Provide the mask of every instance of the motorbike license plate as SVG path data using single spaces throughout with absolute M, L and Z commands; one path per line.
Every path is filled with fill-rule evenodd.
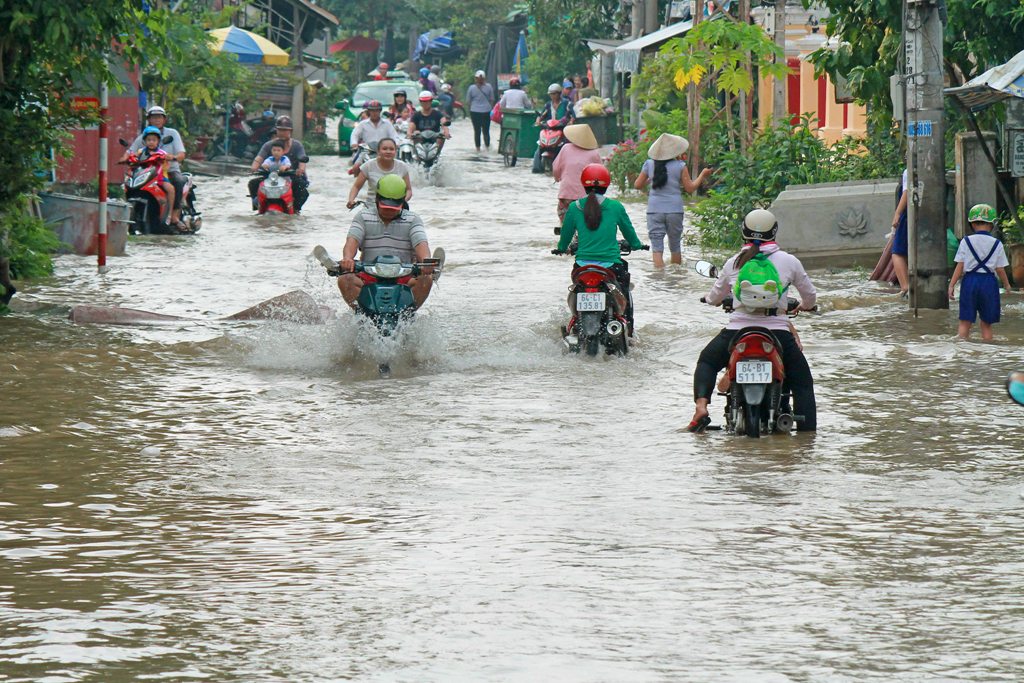
M 577 311 L 581 312 L 588 311 L 604 311 L 606 306 L 606 293 L 602 292 L 591 293 L 583 292 L 579 292 L 576 299 L 577 307 Z
M 772 382 L 772 365 L 770 361 L 738 361 L 736 367 L 736 380 L 738 384 L 768 384 Z

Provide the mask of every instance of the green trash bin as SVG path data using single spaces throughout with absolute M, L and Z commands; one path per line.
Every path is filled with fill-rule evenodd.
M 519 157 L 532 158 L 534 153 L 539 135 L 539 128 L 534 124 L 539 112 L 532 110 L 519 110 L 511 109 L 503 112 L 499 144 L 498 148 L 503 157 L 506 166 L 515 166 Z
M 589 124 L 599 145 L 608 145 L 620 142 L 618 134 L 617 118 L 615 114 L 608 114 L 610 115 L 579 117 L 574 121 L 578 124 Z

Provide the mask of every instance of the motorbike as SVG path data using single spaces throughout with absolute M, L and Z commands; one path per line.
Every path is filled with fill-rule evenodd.
M 438 161 L 440 150 L 438 143 L 438 139 L 441 135 L 438 131 L 424 130 L 415 132 L 413 149 L 415 161 L 420 164 L 426 169 L 433 167 Z
M 566 139 L 564 135 L 565 122 L 555 119 L 551 119 L 541 125 L 538 142 L 541 153 L 541 158 L 545 172 L 549 174 L 552 172 L 552 165 L 555 158 L 561 149 L 566 143 Z
M 408 138 L 408 120 L 398 119 L 394 124 L 397 131 L 400 137 L 397 143 L 398 147 L 397 154 L 397 158 L 404 162 L 409 163 L 413 162 L 414 150 L 413 142 Z
M 435 280 L 440 276 L 444 262 L 444 250 L 436 247 L 431 258 L 419 263 L 403 263 L 398 257 L 391 255 L 381 255 L 371 262 L 355 261 L 354 271 L 364 282 L 357 301 L 358 311 L 372 323 L 380 336 L 384 338 L 396 337 L 400 324 L 414 318 L 416 308 L 409 280 L 419 275 L 424 267 L 433 267 Z M 322 246 L 317 245 L 312 253 L 331 277 L 343 275 L 338 260 L 332 258 Z M 390 375 L 390 364 L 382 361 L 378 368 L 381 376 Z
M 295 211 L 292 183 L 293 170 L 289 169 L 284 171 L 270 171 L 260 170 L 256 175 L 262 178 L 257 191 L 257 210 L 259 216 L 269 213 L 275 213 L 293 215 Z
M 227 154 L 240 158 L 253 158 L 265 143 L 273 138 L 276 133 L 275 113 L 270 110 L 265 111 L 260 117 L 245 119 L 245 110 L 237 103 L 232 108 L 229 114 L 228 130 L 229 134 Z M 224 135 L 222 131 L 213 141 L 213 156 L 225 154 Z
M 352 155 L 351 163 L 352 167 L 356 164 L 364 164 L 376 158 L 377 152 L 378 141 L 373 141 L 368 143 L 365 142 L 358 145 Z
M 575 299 L 575 309 L 567 325 L 561 328 L 563 343 L 568 351 L 576 353 L 582 352 L 595 357 L 603 346 L 607 355 L 626 355 L 633 326 L 633 300 L 630 286 L 623 291 L 616 274 L 613 270 L 597 265 L 581 265 L 573 268 L 571 275 L 572 283 L 569 295 Z M 628 242 L 622 239 L 619 243 L 620 254 L 629 255 L 632 250 Z M 577 245 L 573 242 L 568 251 L 552 250 L 552 255 L 575 254 Z M 624 307 L 618 302 L 618 294 L 625 298 L 626 303 Z M 650 245 L 644 245 L 643 249 L 648 250 Z
M 727 370 L 728 386 L 723 389 L 720 384 L 720 394 L 726 397 L 725 418 L 725 430 L 734 434 L 757 438 L 763 433 L 790 433 L 804 417 L 792 413 L 791 393 L 785 384 L 786 373 L 782 358 L 780 343 L 771 330 L 756 325 L 739 329 L 730 343 Z M 717 277 L 717 267 L 707 261 L 698 261 L 694 267 L 700 275 L 712 278 Z M 800 302 L 788 297 L 786 313 L 791 319 L 799 315 Z M 720 305 L 727 312 L 732 312 L 734 301 L 728 296 Z M 703 296 L 700 302 L 707 303 Z
M 126 201 L 132 205 L 131 215 L 130 234 L 192 234 L 198 231 L 202 224 L 202 217 L 195 207 L 195 185 L 191 174 L 183 173 L 185 183 L 181 190 L 182 194 L 181 207 L 181 221 L 185 225 L 184 229 L 166 224 L 171 206 L 166 193 L 158 180 L 160 167 L 167 158 L 166 153 L 162 152 L 145 160 L 140 160 L 137 154 L 132 151 L 123 163 L 128 166 L 123 184 Z M 161 142 L 167 144 L 174 139 L 166 135 Z M 130 145 L 126 140 L 120 138 L 119 143 L 126 148 Z

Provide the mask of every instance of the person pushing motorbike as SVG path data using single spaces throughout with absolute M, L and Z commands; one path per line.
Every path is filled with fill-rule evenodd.
M 787 384 L 792 393 L 795 412 L 804 418 L 798 425 L 798 431 L 816 431 L 816 403 L 811 372 L 799 342 L 790 329 L 786 311 L 787 298 L 781 296 L 776 305 L 766 308 L 748 307 L 738 300 L 725 328 L 701 351 L 693 378 L 695 412 L 686 430 L 693 432 L 704 431 L 710 423 L 708 406 L 715 388 L 716 376 L 729 363 L 730 345 L 738 330 L 754 326 L 768 329 L 780 342 Z M 703 300 L 709 304 L 717 306 L 734 293 L 737 280 L 746 265 L 755 259 L 768 262 L 778 277 L 773 290 L 783 292 L 791 286 L 800 294 L 801 310 L 812 310 L 816 300 L 816 290 L 799 259 L 779 248 L 775 241 L 779 225 L 773 213 L 763 209 L 754 209 L 746 215 L 740 228 L 745 243 L 743 250 L 726 261 L 713 287 Z
M 347 304 L 356 311 L 358 298 L 364 282 L 354 271 L 356 253 L 361 252 L 361 261 L 370 262 L 382 255 L 394 255 L 404 262 L 425 262 L 431 255 L 424 224 L 420 218 L 409 209 L 403 210 L 407 189 L 405 181 L 397 175 L 390 174 L 382 177 L 377 184 L 374 205 L 366 207 L 355 215 L 347 236 L 340 265 L 343 274 L 337 279 L 339 289 Z M 429 295 L 433 282 L 433 268 L 425 265 L 409 283 L 417 309 L 423 304 Z

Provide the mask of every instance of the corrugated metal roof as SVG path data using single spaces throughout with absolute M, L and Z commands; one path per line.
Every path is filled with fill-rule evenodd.
M 618 72 L 635 73 L 638 69 L 641 52 L 649 48 L 657 46 L 690 30 L 693 26 L 692 20 L 673 24 L 631 41 L 624 43 L 615 49 L 615 65 L 614 70 Z
M 966 106 L 973 110 L 981 109 L 1009 97 L 1017 97 L 1024 98 L 1024 51 L 1021 51 L 1005 64 L 992 68 L 960 87 L 944 89 L 944 94 L 958 98 Z

